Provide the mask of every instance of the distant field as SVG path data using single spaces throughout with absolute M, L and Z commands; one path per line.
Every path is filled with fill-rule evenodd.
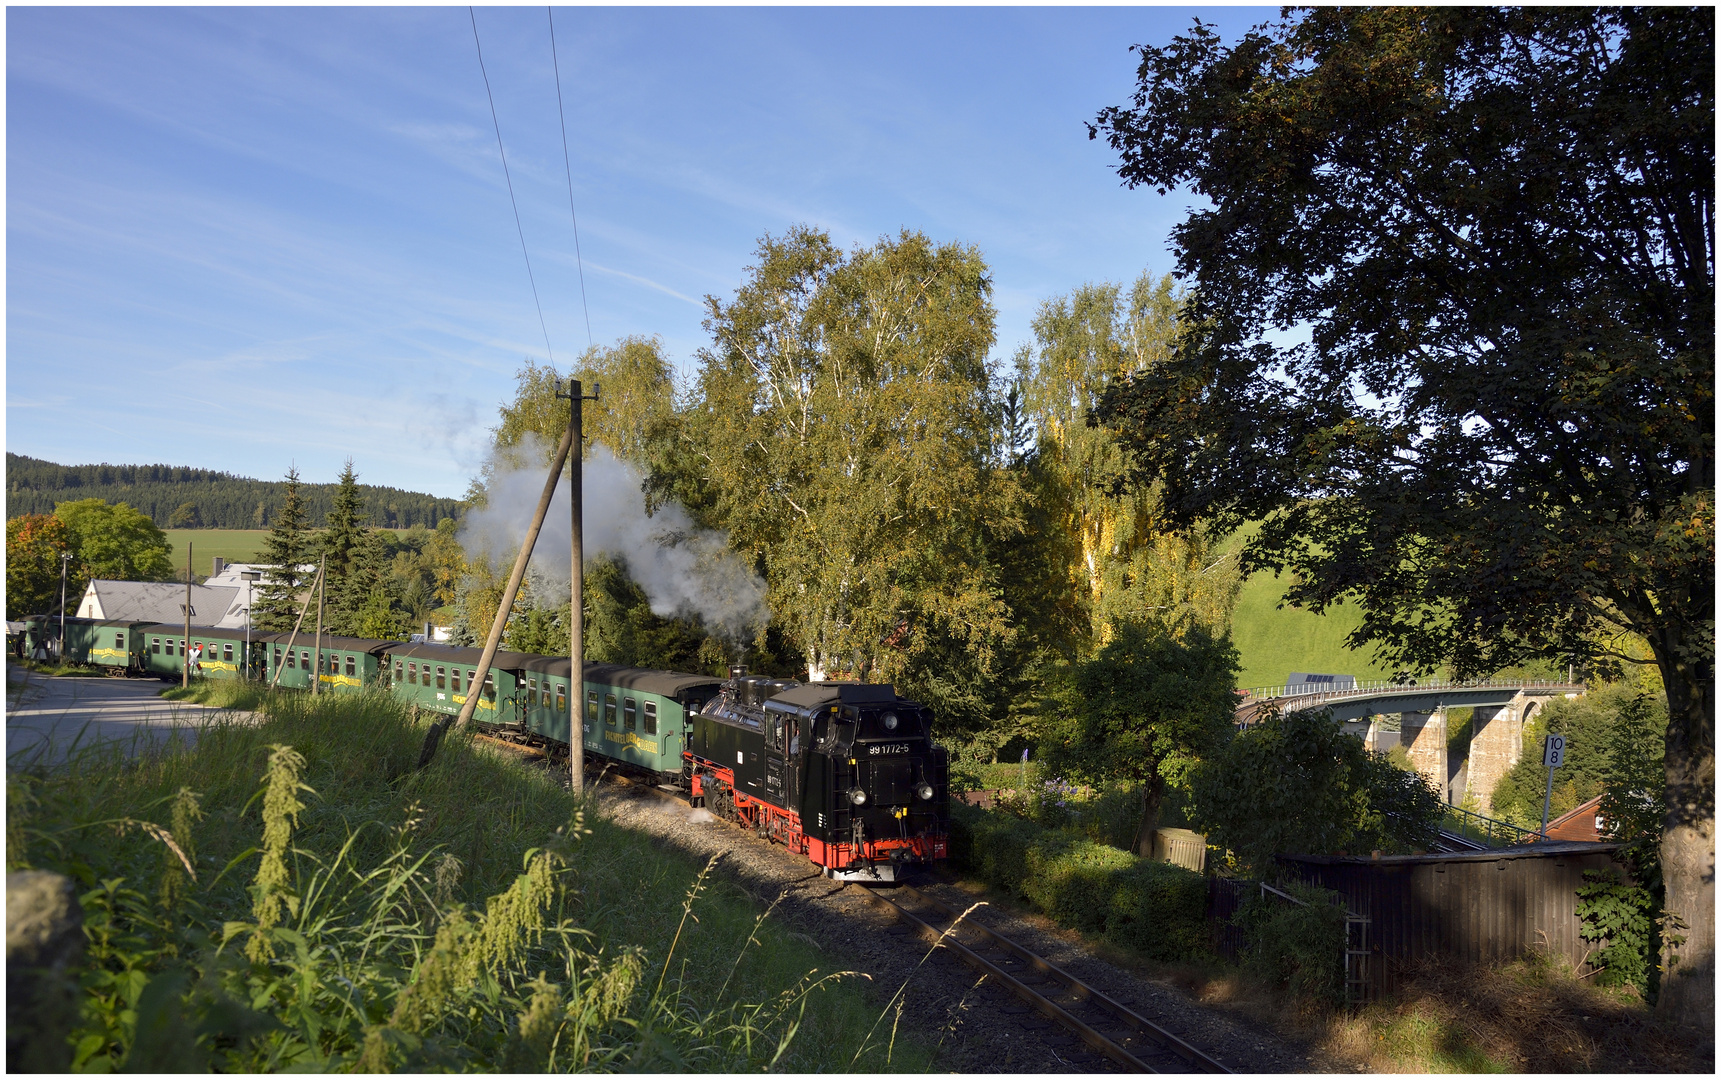
M 1281 685 L 1291 671 L 1353 675 L 1360 681 L 1390 678 L 1391 671 L 1375 663 L 1371 650 L 1353 651 L 1344 648 L 1344 637 L 1360 623 L 1360 612 L 1353 604 L 1329 609 L 1327 614 L 1318 616 L 1300 609 L 1275 609 L 1286 583 L 1271 574 L 1255 574 L 1244 584 L 1233 616 L 1233 639 L 1241 656 L 1243 668 L 1238 677 L 1239 687 Z
M 1345 637 L 1361 622 L 1360 611 L 1352 604 L 1329 608 L 1326 615 L 1316 615 L 1296 608 L 1276 609 L 1288 582 L 1272 574 L 1257 573 L 1246 581 L 1239 596 L 1233 618 L 1233 640 L 1239 651 L 1242 667 L 1237 680 L 1241 688 L 1282 685 L 1290 671 L 1352 675 L 1360 681 L 1388 679 L 1393 672 L 1377 664 L 1370 648 L 1355 652 L 1344 647 Z M 1255 528 L 1251 523 L 1232 536 L 1224 546 L 1235 551 Z
M 172 547 L 174 567 L 182 574 L 185 565 L 187 541 L 192 544 L 193 574 L 200 578 L 210 576 L 212 569 L 212 559 L 218 556 L 229 562 L 252 562 L 262 549 L 268 530 L 170 529 L 164 531 Z
M 200 579 L 211 575 L 214 557 L 218 556 L 229 562 L 256 562 L 262 550 L 269 530 L 169 529 L 164 531 L 172 548 L 175 571 L 183 575 L 187 542 L 192 543 L 193 573 Z M 405 530 L 394 530 L 397 534 Z

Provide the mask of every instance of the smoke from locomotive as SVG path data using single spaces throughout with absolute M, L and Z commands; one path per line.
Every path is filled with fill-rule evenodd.
M 684 508 L 672 501 L 648 516 L 642 492 L 643 477 L 633 465 L 616 457 L 606 445 L 595 444 L 583 472 L 583 542 L 586 558 L 604 554 L 623 562 L 658 616 L 699 615 L 707 626 L 738 642 L 752 638 L 769 618 L 765 584 L 744 560 L 729 549 L 724 533 L 699 527 Z M 504 563 L 517 551 L 541 495 L 549 452 L 531 433 L 508 457 L 492 456 L 486 488 L 488 504 L 467 513 L 458 536 L 467 550 Z M 540 595 L 567 595 L 570 537 L 567 478 L 559 484 L 528 568 L 533 589 Z

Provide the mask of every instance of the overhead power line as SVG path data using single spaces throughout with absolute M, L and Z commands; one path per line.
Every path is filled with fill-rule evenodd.
M 563 102 L 559 79 L 559 69 L 553 23 L 553 9 L 547 6 L 552 47 L 553 67 L 555 71 L 559 113 L 569 196 L 570 214 L 573 224 L 582 303 L 588 334 L 588 347 L 595 347 L 592 334 L 583 271 L 583 258 L 581 254 L 577 222 L 575 211 Z
M 531 266 L 517 204 L 511 182 L 511 176 L 508 168 L 493 97 L 482 56 L 481 45 L 473 9 L 469 4 L 469 10 L 477 53 L 491 111 L 508 190 L 525 261 L 527 272 L 545 341 L 550 364 L 554 366 L 553 354 Z

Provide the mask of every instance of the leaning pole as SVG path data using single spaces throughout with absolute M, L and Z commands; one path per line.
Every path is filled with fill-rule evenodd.
M 476 685 L 469 684 L 466 689 L 466 699 L 454 726 L 462 728 L 471 720 L 496 653 L 513 603 L 516 596 L 572 443 L 573 429 L 571 425 L 558 447 L 532 521 L 518 554 L 482 653 L 476 675 Z M 435 722 L 427 733 L 418 768 L 424 768 L 434 755 L 438 744 L 449 723 L 445 717 Z

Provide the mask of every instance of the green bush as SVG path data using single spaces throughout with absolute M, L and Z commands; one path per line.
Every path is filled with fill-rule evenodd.
M 1301 902 L 1297 904 L 1275 895 L 1258 892 L 1244 901 L 1233 920 L 1245 933 L 1244 967 L 1265 980 L 1288 990 L 1294 997 L 1330 1004 L 1342 1004 L 1344 991 L 1345 910 L 1336 892 L 1312 886 L 1292 884 L 1280 888 Z
M 993 887 L 1027 901 L 1059 923 L 1095 935 L 1154 960 L 1174 961 L 1198 958 L 1209 952 L 1206 918 L 1206 882 L 1201 875 L 1177 867 L 1140 858 L 1066 830 L 1048 829 L 1024 818 L 956 806 L 952 808 L 951 861 Z
M 1651 992 L 1650 976 L 1655 926 L 1655 901 L 1650 890 L 1605 871 L 1586 870 L 1582 873 L 1586 884 L 1575 890 L 1578 901 L 1575 912 L 1582 924 L 1579 935 L 1586 941 L 1607 943 L 1590 959 L 1603 969 L 1596 981 L 1599 985 L 1614 986 L 1632 985 L 1647 998 Z

